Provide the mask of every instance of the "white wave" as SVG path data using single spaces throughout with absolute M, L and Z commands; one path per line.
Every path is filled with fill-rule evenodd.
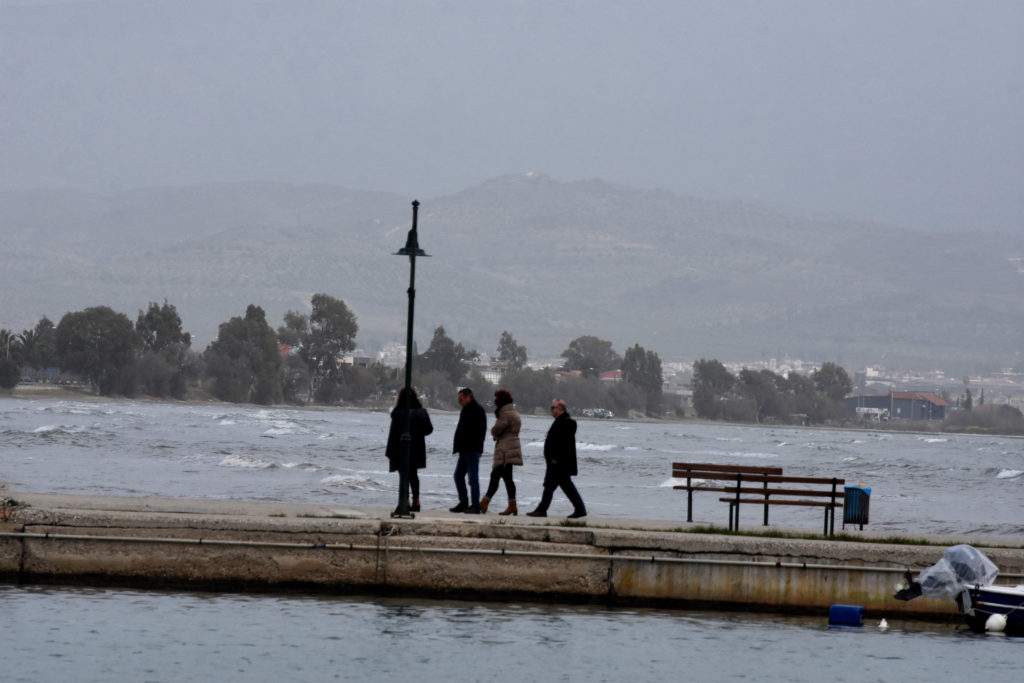
M 685 478 L 671 478 L 659 484 L 659 487 L 673 487 L 678 485 L 685 486 L 687 482 Z M 694 478 L 691 481 L 691 485 L 700 485 L 706 483 L 706 480 Z
M 300 462 L 291 462 L 289 463 L 285 463 L 281 466 L 288 469 L 298 468 L 304 471 L 316 471 L 321 469 L 315 465 L 310 463 Z
M 296 430 L 290 427 L 275 427 L 265 430 L 263 433 L 264 436 L 274 436 L 295 434 Z
M 583 451 L 600 451 L 604 452 L 616 449 L 619 446 L 612 444 L 603 444 L 581 443 L 577 443 L 577 449 Z
M 926 443 L 945 443 L 949 441 L 949 438 L 929 437 L 918 437 L 918 440 L 924 441 Z
M 224 467 L 234 467 L 260 469 L 265 469 L 276 468 L 277 466 L 274 462 L 233 454 L 225 457 L 219 464 Z
M 749 452 L 732 452 L 728 454 L 732 457 L 759 459 L 775 459 L 779 457 L 779 455 L 775 453 Z
M 225 418 L 219 421 L 217 425 L 224 426 L 230 426 L 238 424 L 235 420 Z
M 55 425 L 44 425 L 46 426 L 41 426 L 33 430 L 33 433 L 46 433 L 55 431 L 59 428 Z
M 1005 469 L 1000 471 L 996 478 L 1001 479 L 1010 479 L 1018 477 L 1024 474 L 1024 471 L 1020 470 L 1015 470 Z
M 633 446 L 628 446 L 623 449 L 626 451 L 638 451 L 643 450 L 639 447 Z
M 384 490 L 384 487 L 378 482 L 371 478 L 359 475 L 345 474 L 331 475 L 320 480 L 322 484 L 336 486 L 343 486 L 363 490 L 371 490 L 373 491 Z

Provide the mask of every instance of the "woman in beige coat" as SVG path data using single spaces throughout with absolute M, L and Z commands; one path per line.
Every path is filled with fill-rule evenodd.
M 485 495 L 480 502 L 481 512 L 486 512 L 491 498 L 497 492 L 499 481 L 504 480 L 508 498 L 508 507 L 499 515 L 517 515 L 516 489 L 513 477 L 513 466 L 523 465 L 522 453 L 519 435 L 521 424 L 521 418 L 515 408 L 512 397 L 507 390 L 497 390 L 494 395 L 496 421 L 490 430 L 495 443 L 493 462 L 489 485 Z

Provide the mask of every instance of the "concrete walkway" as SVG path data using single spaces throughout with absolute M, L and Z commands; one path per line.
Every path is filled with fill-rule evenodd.
M 128 519 L 159 513 L 173 515 L 247 518 L 258 519 L 287 518 L 295 520 L 344 519 L 386 522 L 393 521 L 391 514 L 393 507 L 352 506 L 262 501 L 246 501 L 215 499 L 184 499 L 8 492 L 4 493 L 4 484 L 0 482 L 0 498 L 10 497 L 28 508 L 70 512 L 111 512 Z M 524 510 L 517 516 L 500 516 L 495 513 L 471 515 L 440 510 L 423 509 L 407 522 L 483 525 L 503 524 L 577 527 L 655 532 L 671 532 L 715 529 L 727 534 L 725 525 L 699 521 L 691 523 L 671 519 L 661 520 L 592 516 L 578 520 L 568 520 L 565 515 L 550 515 L 545 518 L 527 517 Z M 886 532 L 861 531 L 852 526 L 836 532 L 850 538 L 891 543 L 894 537 L 943 547 L 966 543 L 977 547 L 1024 548 L 1024 536 L 897 534 Z M 754 525 L 742 525 L 741 533 L 758 536 L 768 533 L 827 539 L 819 534 L 817 529 Z

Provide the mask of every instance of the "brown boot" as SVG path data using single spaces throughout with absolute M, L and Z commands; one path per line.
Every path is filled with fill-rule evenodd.
M 510 515 L 517 516 L 518 512 L 516 500 L 510 500 L 507 508 L 503 511 L 498 514 L 501 515 Z
M 482 497 L 479 503 L 480 513 L 486 513 L 488 508 L 489 503 L 489 499 L 486 497 Z

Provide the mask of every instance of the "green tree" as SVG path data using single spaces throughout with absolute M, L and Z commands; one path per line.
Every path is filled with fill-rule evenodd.
M 25 330 L 21 336 L 24 355 L 22 359 L 23 364 L 38 370 L 43 370 L 57 366 L 56 349 L 56 327 L 45 315 L 37 324 L 33 330 Z
M 188 347 L 191 343 L 191 337 L 189 333 L 182 331 L 182 321 L 175 307 L 164 300 L 163 306 L 151 301 L 148 308 L 144 313 L 140 309 L 136 323 L 136 329 L 142 342 L 144 350 L 158 352 L 181 345 Z
M 309 316 L 296 311 L 287 311 L 284 315 L 284 325 L 277 328 L 278 342 L 293 347 L 298 347 L 309 337 Z
M 780 404 L 777 383 L 777 375 L 769 370 L 756 371 L 745 368 L 739 372 L 738 380 L 744 394 L 749 400 L 753 409 L 752 420 L 758 423 L 764 422 L 769 416 L 776 417 Z
M 321 293 L 313 295 L 311 302 L 312 310 L 309 320 L 309 336 L 301 342 L 299 354 L 309 367 L 312 384 L 311 389 L 314 393 L 321 383 L 328 379 L 337 380 L 338 369 L 343 355 L 355 348 L 355 339 L 358 329 L 356 317 L 342 300 Z
M 214 380 L 213 394 L 224 401 L 264 404 L 279 402 L 283 398 L 282 379 L 282 362 L 274 332 L 267 323 L 263 308 L 249 304 L 244 318 L 236 317 L 220 325 L 218 337 L 207 349 L 204 355 L 209 376 Z
M 805 415 L 809 423 L 821 422 L 824 418 L 822 395 L 817 391 L 813 378 L 795 373 L 791 373 L 786 379 L 786 390 L 789 410 L 789 414 Z
M 503 363 L 509 372 L 517 372 L 523 369 L 526 365 L 528 359 L 526 347 L 519 345 L 508 331 L 503 331 L 497 348 L 498 360 Z
M 75 372 L 88 379 L 94 388 L 102 395 L 131 391 L 131 387 L 126 381 L 127 370 L 141 344 L 139 337 L 128 317 L 105 306 L 98 306 L 64 315 L 56 329 L 56 348 L 62 370 Z
M 20 377 L 19 368 L 17 363 L 4 357 L 0 357 L 0 389 L 12 389 L 18 384 Z
M 847 372 L 843 368 L 832 362 L 826 362 L 819 369 L 812 373 L 811 377 L 817 390 L 823 395 L 833 402 L 841 402 L 852 390 L 853 384 Z
M 693 378 L 691 382 L 694 409 L 698 417 L 714 420 L 723 417 L 724 404 L 728 399 L 736 381 L 735 377 L 728 371 L 720 361 L 701 359 L 693 363 Z
M 286 402 L 302 404 L 309 397 L 310 375 L 309 370 L 304 360 L 296 354 L 290 354 L 283 360 L 283 397 Z M 278 338 L 280 339 L 280 329 Z
M 182 321 L 175 307 L 165 300 L 162 306 L 152 301 L 146 311 L 139 311 L 135 326 L 143 345 L 143 353 L 135 367 L 135 381 L 139 389 L 148 395 L 161 397 L 172 396 L 181 399 L 186 397 L 188 384 L 187 371 L 189 351 L 191 344 L 191 335 L 182 330 Z
M 21 338 L 11 330 L 4 329 L 0 329 L 0 359 L 14 361 L 16 366 L 20 363 L 21 350 Z
M 571 341 L 567 349 L 561 353 L 561 357 L 566 359 L 562 370 L 579 371 L 586 377 L 598 377 L 601 373 L 611 370 L 620 369 L 623 360 L 612 348 L 612 342 L 603 340 L 593 336 L 581 336 Z
M 663 383 L 662 366 L 659 355 L 653 351 L 645 350 L 641 345 L 637 344 L 625 352 L 621 367 L 624 381 L 638 388 L 643 394 L 645 398 L 645 411 L 648 416 L 655 416 L 660 415 Z
M 470 362 L 479 358 L 479 353 L 474 350 L 467 350 L 461 342 L 457 344 L 447 335 L 443 326 L 439 326 L 435 329 L 431 344 L 425 352 L 416 358 L 415 365 L 421 373 L 425 375 L 431 372 L 440 372 L 445 374 L 452 385 L 457 385 L 461 383 L 466 375 Z

